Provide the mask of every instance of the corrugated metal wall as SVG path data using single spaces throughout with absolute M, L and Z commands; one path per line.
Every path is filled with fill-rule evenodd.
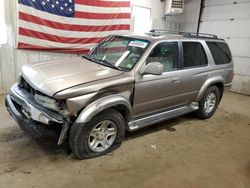
M 220 37 L 225 39 L 230 46 L 235 64 L 235 75 L 232 90 L 238 92 L 246 94 L 250 94 L 250 0 L 219 0 L 221 1 L 213 0 L 205 0 L 205 7 L 202 16 L 202 20 L 201 25 L 200 32 L 215 33 Z

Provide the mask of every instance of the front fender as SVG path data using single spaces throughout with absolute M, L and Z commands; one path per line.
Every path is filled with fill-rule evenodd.
M 100 112 L 108 108 L 113 107 L 119 105 L 124 105 L 127 109 L 131 116 L 132 114 L 132 107 L 129 101 L 125 98 L 117 94 L 113 94 L 115 95 L 110 95 L 99 99 L 95 101 L 90 104 L 81 112 L 76 121 L 76 123 L 85 123 L 89 122 L 92 118 Z
M 204 94 L 207 89 L 207 88 L 216 83 L 222 83 L 224 86 L 225 82 L 223 78 L 224 77 L 218 76 L 217 76 L 215 77 L 208 78 L 201 88 L 197 97 L 196 100 L 198 102 L 201 100 Z

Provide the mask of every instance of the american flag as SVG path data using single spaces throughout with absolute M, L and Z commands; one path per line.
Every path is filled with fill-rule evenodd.
M 22 49 L 43 50 L 78 53 L 86 53 L 92 47 L 103 40 L 107 36 L 113 34 L 123 33 L 130 30 L 130 21 L 131 15 L 130 4 L 130 0 L 71 0 L 18 0 L 19 16 L 18 41 L 17 48 Z

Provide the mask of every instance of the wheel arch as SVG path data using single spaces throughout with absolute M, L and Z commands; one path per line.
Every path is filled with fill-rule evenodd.
M 220 95 L 219 104 L 221 100 L 224 92 L 224 84 L 221 82 L 217 82 L 213 84 L 208 87 L 212 86 L 216 86 L 219 90 Z
M 92 118 L 98 114 L 103 111 L 111 108 L 114 109 L 119 112 L 123 116 L 125 120 L 129 120 L 127 119 L 132 116 L 132 107 L 129 101 L 124 97 L 117 94 L 113 94 L 115 95 L 111 95 L 104 97 L 103 97 L 93 102 L 83 109 L 76 120 L 76 123 L 85 123 L 89 122 Z
M 196 99 L 197 102 L 199 102 L 202 98 L 205 92 L 208 88 L 212 86 L 216 86 L 219 90 L 220 94 L 220 101 L 223 95 L 224 89 L 224 79 L 221 77 L 215 77 L 210 79 L 209 79 L 205 82 L 200 90 Z

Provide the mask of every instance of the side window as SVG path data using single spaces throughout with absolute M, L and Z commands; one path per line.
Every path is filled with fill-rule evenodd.
M 204 66 L 208 64 L 207 62 L 207 58 L 204 50 L 201 44 L 202 43 L 196 42 L 183 42 L 183 50 L 184 62 L 183 67 L 186 68 L 193 67 Z
M 231 54 L 229 48 L 227 44 L 223 42 L 207 42 L 207 44 L 211 52 L 214 59 L 216 65 L 222 64 L 226 64 L 231 62 L 232 60 Z
M 175 70 L 179 68 L 179 54 L 178 43 L 176 42 L 165 42 L 157 45 L 151 52 L 146 61 L 147 64 L 151 62 L 159 62 L 163 64 L 164 72 Z

